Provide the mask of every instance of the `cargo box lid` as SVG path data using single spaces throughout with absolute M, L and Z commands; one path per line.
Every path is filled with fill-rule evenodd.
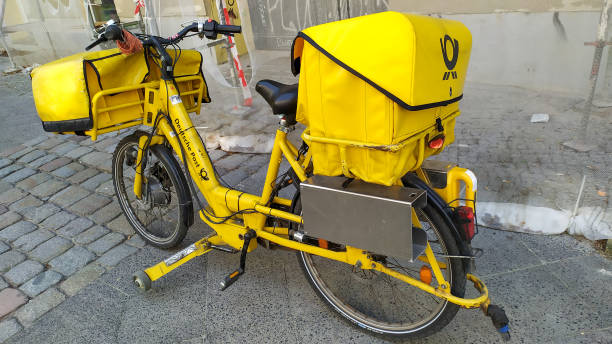
M 471 48 L 471 35 L 468 29 L 458 21 L 388 11 L 315 26 L 299 32 L 292 45 L 292 70 L 294 75 L 299 74 L 301 68 L 309 68 L 299 64 L 303 49 L 314 48 L 345 69 L 374 87 L 404 108 L 410 110 L 418 110 L 447 105 L 460 100 L 463 95 L 463 87 L 467 70 Z

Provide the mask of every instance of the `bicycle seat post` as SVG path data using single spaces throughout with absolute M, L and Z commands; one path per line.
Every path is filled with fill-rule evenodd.
M 294 120 L 292 124 L 292 121 L 287 119 L 287 115 L 283 114 L 279 115 L 280 120 L 279 125 L 279 129 L 284 132 L 287 133 L 291 132 L 295 130 L 295 122 Z

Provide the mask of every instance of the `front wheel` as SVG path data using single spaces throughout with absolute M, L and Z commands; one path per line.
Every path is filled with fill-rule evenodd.
M 460 307 L 377 271 L 359 269 L 344 263 L 298 251 L 298 260 L 306 276 L 314 290 L 323 301 L 344 318 L 360 328 L 388 337 L 402 339 L 425 337 L 439 331 L 452 320 Z M 446 264 L 447 268 L 442 270 L 444 277 L 450 283 L 452 295 L 463 297 L 465 289 L 466 277 L 460 259 L 444 257 L 440 255 L 453 256 L 461 255 L 448 227 L 435 209 L 429 205 L 422 209 L 415 210 L 423 228 L 427 234 L 429 243 L 439 261 Z M 420 261 L 410 262 L 401 258 L 384 256 L 378 258 L 386 267 L 410 276 L 418 280 L 420 268 L 426 264 Z M 301 201 L 297 196 L 294 202 L 294 213 L 301 214 Z
M 114 151 L 112 165 L 112 173 L 115 191 L 120 205 L 128 221 L 134 229 L 145 241 L 154 246 L 162 248 L 172 248 L 181 242 L 185 236 L 193 215 L 193 211 L 190 192 L 180 168 L 169 149 L 162 145 L 154 145 L 145 151 L 141 164 L 142 178 L 142 194 L 140 198 L 136 197 L 134 189 L 137 161 L 139 138 L 147 133 L 138 131 L 121 140 Z

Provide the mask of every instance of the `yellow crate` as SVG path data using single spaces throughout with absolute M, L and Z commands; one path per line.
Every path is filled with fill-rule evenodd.
M 116 48 L 97 52 L 87 52 L 74 55 L 46 64 L 35 69 L 31 73 L 34 98 L 38 114 L 46 131 L 67 134 L 89 135 L 94 140 L 101 134 L 142 124 L 145 115 L 146 101 L 151 101 L 149 94 L 159 88 L 160 78 L 155 59 L 145 52 L 129 55 L 121 55 Z M 200 53 L 193 50 L 181 51 L 180 57 L 175 66 L 175 79 L 188 112 L 199 113 L 202 101 L 209 102 L 207 87 L 201 71 L 202 57 Z

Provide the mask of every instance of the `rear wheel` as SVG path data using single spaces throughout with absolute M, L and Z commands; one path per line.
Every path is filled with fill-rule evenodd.
M 121 140 L 114 152 L 112 165 L 114 188 L 121 207 L 128 221 L 139 235 L 146 241 L 155 247 L 168 248 L 173 247 L 182 241 L 187 231 L 190 221 L 189 217 L 193 215 L 190 193 L 184 177 L 177 162 L 168 148 L 162 145 L 154 145 L 147 149 L 142 160 L 142 198 L 137 198 L 134 192 L 134 177 L 136 173 L 136 164 L 139 138 L 147 133 L 138 131 Z
M 345 319 L 365 330 L 371 331 L 387 337 L 402 338 L 416 338 L 430 335 L 440 330 L 452 320 L 460 307 L 377 271 L 358 269 L 350 265 L 298 251 L 297 255 L 301 266 L 312 287 L 322 300 Z M 439 261 L 446 263 L 448 268 L 441 270 L 445 278 L 450 284 L 452 294 L 460 297 L 464 295 L 466 277 L 460 259 L 444 257 L 441 255 L 460 255 L 459 251 L 449 229 L 435 209 L 429 205 L 422 209 L 417 209 L 417 215 L 428 237 L 429 242 Z M 412 263 L 402 258 L 374 255 L 386 267 L 410 276 L 418 280 L 420 268 L 427 264 L 417 260 Z M 294 203 L 294 213 L 301 214 L 301 204 L 298 197 Z M 437 286 L 434 278 L 431 286 Z

